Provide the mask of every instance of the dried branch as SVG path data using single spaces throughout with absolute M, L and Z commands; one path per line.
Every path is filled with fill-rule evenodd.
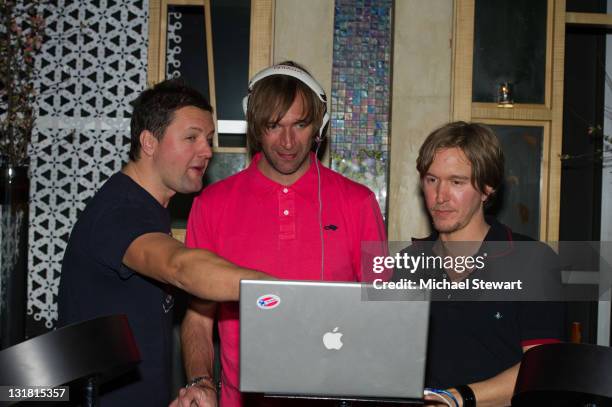
M 27 149 L 30 142 L 36 116 L 34 107 L 36 99 L 36 94 L 34 83 L 37 73 L 34 57 L 40 50 L 42 46 L 44 30 L 44 20 L 40 12 L 41 0 L 0 0 L 0 72 L 0 153 L 9 164 L 13 166 L 23 165 L 27 163 Z

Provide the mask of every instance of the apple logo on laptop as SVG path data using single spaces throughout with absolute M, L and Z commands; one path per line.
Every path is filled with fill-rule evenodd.
M 341 338 L 343 334 L 338 331 L 338 327 L 335 327 L 332 332 L 325 333 L 322 339 L 325 347 L 330 350 L 332 349 L 337 350 L 341 349 L 343 345 Z

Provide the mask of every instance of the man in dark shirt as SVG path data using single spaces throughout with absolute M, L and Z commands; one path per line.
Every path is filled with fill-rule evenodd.
M 480 281 L 526 278 L 526 288 L 551 287 L 561 276 L 554 268 L 540 266 L 555 263 L 555 256 L 551 249 L 539 242 L 523 242 L 529 238 L 514 233 L 506 226 L 484 215 L 484 208 L 502 184 L 504 175 L 504 158 L 499 141 L 489 127 L 471 123 L 455 122 L 444 126 L 430 134 L 420 149 L 417 164 L 425 202 L 433 223 L 434 233 L 426 239 L 418 240 L 405 252 L 415 256 L 436 256 L 455 259 L 469 255 L 475 259 L 479 256 L 487 268 L 480 268 L 480 263 L 474 262 L 469 266 L 454 267 L 441 266 L 419 271 L 417 278 L 453 284 L 471 284 L 471 289 L 443 290 L 445 301 L 438 301 L 440 292 L 434 294 L 431 309 L 427 362 L 426 386 L 448 390 L 459 402 L 459 406 L 472 407 L 476 405 L 497 406 L 509 406 L 523 351 L 535 346 L 559 341 L 563 335 L 564 307 L 558 302 L 530 302 L 508 301 L 508 292 L 502 293 L 503 301 L 495 301 L 495 296 L 488 294 L 491 301 L 484 301 L 473 287 Z M 531 272 L 518 275 L 517 265 L 525 267 Z M 522 298 L 542 299 L 532 292 L 530 296 L 524 293 Z M 407 275 L 396 270 L 396 280 Z M 458 295 L 463 301 L 454 301 Z
M 73 229 L 64 257 L 59 293 L 59 326 L 111 314 L 127 314 L 143 360 L 135 372 L 101 396 L 101 406 L 167 406 L 170 396 L 170 351 L 171 309 L 175 300 L 167 287 L 174 286 L 202 299 L 218 301 L 238 301 L 239 279 L 266 278 L 265 274 L 240 268 L 205 250 L 187 249 L 170 235 L 170 219 L 166 208 L 170 199 L 176 192 L 187 193 L 199 191 L 202 187 L 202 178 L 212 154 L 211 143 L 214 132 L 211 106 L 201 94 L 177 81 L 165 81 L 142 93 L 133 103 L 134 108 L 131 120 L 131 146 L 128 163 L 107 181 L 89 203 Z M 210 385 L 206 396 L 215 399 L 214 389 Z

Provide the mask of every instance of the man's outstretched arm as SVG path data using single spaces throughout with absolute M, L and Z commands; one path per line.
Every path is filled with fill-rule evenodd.
M 272 277 L 260 272 L 239 267 L 207 250 L 186 248 L 183 244 L 171 237 L 162 233 L 148 233 L 138 237 L 131 243 L 123 257 L 123 264 L 141 274 L 159 281 L 173 285 L 201 299 L 216 301 L 237 301 L 239 297 L 239 282 L 243 279 L 271 279 Z

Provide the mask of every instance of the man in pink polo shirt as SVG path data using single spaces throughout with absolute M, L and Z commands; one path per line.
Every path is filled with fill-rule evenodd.
M 246 100 L 249 143 L 256 153 L 248 168 L 224 180 L 207 187 L 194 201 L 188 221 L 186 242 L 188 246 L 208 249 L 240 266 L 260 270 L 283 279 L 350 281 L 371 279 L 362 272 L 361 245 L 363 241 L 385 241 L 385 230 L 380 210 L 374 195 L 367 187 L 352 181 L 320 164 L 314 153 L 321 141 L 328 119 L 325 93 L 317 82 L 302 68 L 291 62 L 285 62 L 262 71 L 251 80 Z M 195 385 L 188 388 L 179 401 L 186 406 L 204 399 L 211 386 L 198 386 L 198 379 L 212 376 L 213 355 L 212 336 L 214 319 L 218 318 L 222 366 L 220 403 L 223 407 L 264 405 L 239 391 L 239 327 L 237 303 L 206 303 L 194 300 L 186 314 L 182 327 L 183 353 L 187 375 Z M 294 405 L 286 399 L 279 405 Z

